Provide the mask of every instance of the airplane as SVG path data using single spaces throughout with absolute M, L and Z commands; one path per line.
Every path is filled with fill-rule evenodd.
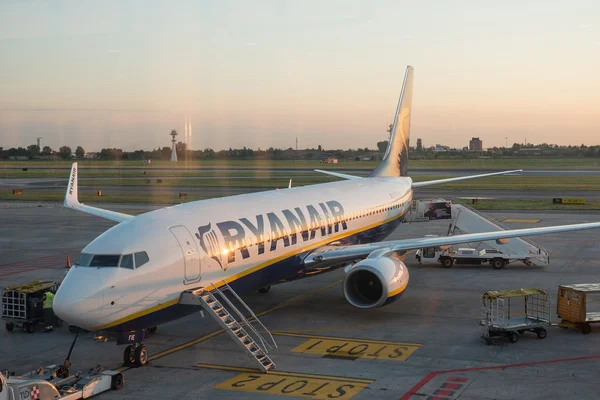
M 444 237 L 430 237 L 395 240 L 385 240 L 405 219 L 411 205 L 414 189 L 470 179 L 514 173 L 522 170 L 497 172 L 414 183 L 407 174 L 414 68 L 407 66 L 386 151 L 380 164 L 366 178 L 336 172 L 316 170 L 342 179 L 334 182 L 197 201 L 167 207 L 135 216 L 98 208 L 78 202 L 78 164 L 73 163 L 64 201 L 66 207 L 117 222 L 85 247 L 69 271 L 56 294 L 53 307 L 57 316 L 71 324 L 90 331 L 127 336 L 116 344 L 128 344 L 123 358 L 132 364 L 143 365 L 148 361 L 148 350 L 142 342 L 145 330 L 198 312 L 198 306 L 181 303 L 181 294 L 201 288 L 228 287 L 238 293 L 258 290 L 266 293 L 272 285 L 317 275 L 326 271 L 344 268 L 343 295 L 349 304 L 359 309 L 368 309 L 390 305 L 402 295 L 409 283 L 409 271 L 402 260 L 409 250 L 432 246 L 447 246 L 456 244 L 600 228 L 600 222 L 466 234 Z

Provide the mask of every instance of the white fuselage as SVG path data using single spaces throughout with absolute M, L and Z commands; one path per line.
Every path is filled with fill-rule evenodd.
M 105 232 L 83 249 L 82 253 L 93 255 L 125 255 L 146 252 L 149 261 L 137 268 L 72 266 L 54 300 L 54 311 L 65 321 L 89 330 L 122 329 L 145 327 L 177 318 L 182 310 L 168 309 L 176 305 L 182 291 L 214 285 L 219 286 L 226 282 L 241 289 L 256 289 L 284 280 L 289 280 L 302 273 L 301 255 L 333 242 L 361 242 L 360 234 L 373 233 L 365 242 L 381 240 L 390 232 L 378 232 L 378 228 L 403 217 L 410 206 L 412 198 L 411 178 L 394 177 L 358 179 L 186 203 L 146 213 L 119 224 Z

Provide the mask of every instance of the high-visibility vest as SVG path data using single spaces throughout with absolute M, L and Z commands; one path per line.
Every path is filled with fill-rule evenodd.
M 46 297 L 43 304 L 43 308 L 45 309 L 52 308 L 53 306 L 53 302 L 54 294 L 50 292 L 46 292 L 45 295 Z

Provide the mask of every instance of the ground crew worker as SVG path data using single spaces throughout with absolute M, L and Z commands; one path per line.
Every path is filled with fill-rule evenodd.
M 46 326 L 45 328 L 45 332 L 52 332 L 53 330 L 54 319 L 53 304 L 54 294 L 49 291 L 44 293 L 43 299 L 43 306 L 44 318 Z

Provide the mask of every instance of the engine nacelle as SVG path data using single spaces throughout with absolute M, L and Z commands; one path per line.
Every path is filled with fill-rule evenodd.
M 408 269 L 403 262 L 396 258 L 383 256 L 376 258 L 368 258 L 359 262 L 346 270 L 346 275 L 343 284 L 343 292 L 345 297 L 349 303 L 356 307 L 365 309 L 379 307 L 390 303 L 397 299 L 405 289 L 409 280 L 409 273 Z

